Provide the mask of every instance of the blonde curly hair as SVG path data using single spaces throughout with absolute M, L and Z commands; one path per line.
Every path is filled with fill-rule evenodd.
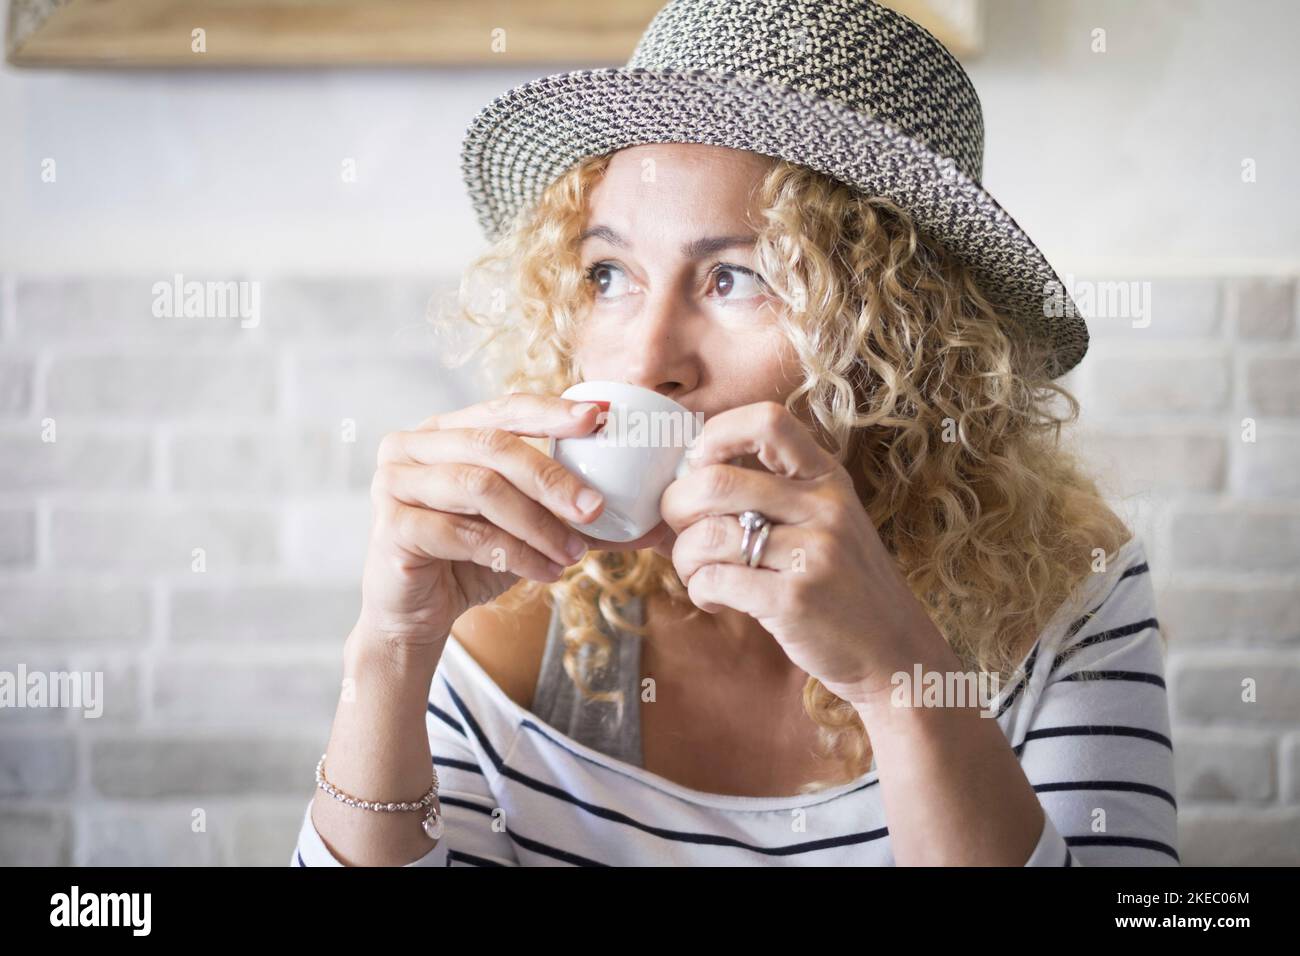
M 786 304 L 778 318 L 802 365 L 803 381 L 785 400 L 812 415 L 822 440 L 851 475 L 864 508 L 908 583 L 964 666 L 1012 680 L 1029 646 L 1063 603 L 1077 596 L 1100 548 L 1109 560 L 1132 535 L 1061 440 L 1061 427 L 1078 419 L 1079 401 L 1048 375 L 1048 350 L 988 304 L 964 264 L 921 234 L 906 212 L 885 198 L 866 195 L 810 168 L 774 158 L 757 191 L 761 216 L 755 251 L 759 275 Z M 593 293 L 578 251 L 589 196 L 613 154 L 586 158 L 561 176 L 491 249 L 470 263 L 444 324 L 473 323 L 483 334 L 455 363 L 480 353 L 490 378 L 511 391 L 558 394 L 576 381 L 574 355 L 581 319 Z M 591 552 L 551 585 L 523 580 L 495 603 L 512 610 L 544 593 L 561 611 L 565 641 L 564 669 L 586 697 L 623 702 L 618 692 L 595 692 L 589 677 L 610 660 L 613 644 L 598 620 L 646 634 L 621 612 L 629 599 L 658 593 L 689 606 L 685 589 L 668 559 L 649 551 Z M 809 676 L 802 695 L 805 713 L 818 725 L 824 756 L 838 759 L 851 780 L 869 766 L 870 740 L 854 708 Z M 843 782 L 822 778 L 800 788 L 806 793 Z

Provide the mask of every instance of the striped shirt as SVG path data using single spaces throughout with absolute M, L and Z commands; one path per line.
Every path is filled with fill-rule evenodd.
M 407 866 L 702 865 L 894 865 L 876 768 L 851 782 L 813 794 L 769 798 L 716 794 L 693 790 L 570 738 L 509 698 L 454 637 L 449 637 L 433 679 L 426 720 L 445 823 L 444 836 L 430 852 Z M 1045 810 L 1045 826 L 1025 866 L 1178 866 L 1172 749 L 1164 673 L 1164 647 L 1155 616 L 1154 594 L 1141 540 L 1134 537 L 1056 613 L 1024 660 L 1016 679 L 1004 682 L 990 707 Z M 339 866 L 311 822 L 309 802 L 290 866 Z

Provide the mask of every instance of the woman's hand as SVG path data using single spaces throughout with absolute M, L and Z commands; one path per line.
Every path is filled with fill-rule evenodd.
M 455 620 L 471 607 L 492 601 L 522 578 L 553 582 L 592 545 L 608 550 L 651 546 L 667 528 L 661 527 L 637 541 L 615 546 L 577 534 L 560 517 L 584 524 L 598 515 L 605 504 L 601 496 L 553 459 L 520 437 L 585 436 L 597 426 L 598 405 L 553 397 L 516 393 L 428 419 L 414 430 L 389 433 L 380 443 L 378 465 L 371 487 L 373 518 L 362 588 L 360 631 L 408 648 L 440 647 Z
M 766 401 L 726 410 L 706 421 L 689 453 L 690 473 L 669 485 L 660 502 L 664 519 L 676 534 L 676 541 L 665 540 L 656 550 L 668 553 L 694 604 L 711 613 L 724 606 L 752 616 L 776 638 L 791 661 L 839 697 L 857 704 L 890 692 L 890 676 L 946 645 L 923 606 L 914 597 L 858 498 L 850 475 L 813 437 L 809 429 L 781 404 Z M 761 511 L 773 524 L 758 568 L 742 564 L 740 512 Z M 755 455 L 767 471 L 731 465 L 728 460 Z

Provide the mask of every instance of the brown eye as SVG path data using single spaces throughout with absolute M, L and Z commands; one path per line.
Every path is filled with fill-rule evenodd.
M 711 273 L 718 298 L 737 300 L 747 300 L 763 292 L 765 287 L 762 279 L 753 271 L 739 266 L 720 264 L 713 269 Z
M 610 263 L 604 262 L 599 262 L 594 264 L 586 270 L 586 278 L 595 290 L 598 298 L 611 298 L 617 296 L 606 296 L 611 287 L 618 288 L 618 279 L 622 274 L 622 270 Z
M 588 281 L 602 291 L 607 288 L 608 283 L 607 270 L 604 266 L 596 265 L 587 270 L 587 275 Z

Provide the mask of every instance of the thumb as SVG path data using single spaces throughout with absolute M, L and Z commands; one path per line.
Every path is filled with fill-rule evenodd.
M 653 546 L 652 550 L 671 561 L 673 548 L 677 537 L 676 533 L 669 528 L 665 532 Z

